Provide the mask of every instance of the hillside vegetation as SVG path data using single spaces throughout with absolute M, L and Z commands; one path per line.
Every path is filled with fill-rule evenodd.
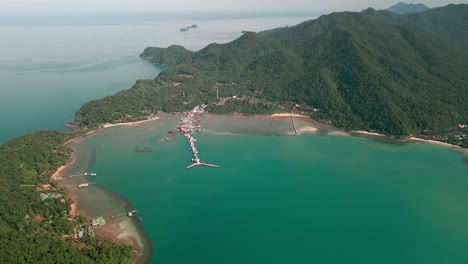
M 163 72 L 154 80 L 138 81 L 133 88 L 105 98 L 87 103 L 76 114 L 76 122 L 83 125 L 94 127 L 102 123 L 134 120 L 156 111 L 182 111 L 198 104 L 216 102 L 216 90 L 222 98 L 234 96 L 245 100 L 233 101 L 223 107 L 210 105 L 207 111 L 227 113 L 239 112 L 251 114 L 279 112 L 286 101 L 321 109 L 313 114 L 313 118 L 347 129 L 369 130 L 397 136 L 441 134 L 468 122 L 468 34 L 468 5 L 461 4 L 448 6 L 414 14 L 400 15 L 387 11 L 365 10 L 359 13 L 348 12 L 334 13 L 290 27 L 282 28 L 258 33 L 248 32 L 228 44 L 212 44 L 197 52 L 190 52 L 176 45 L 167 49 L 147 48 L 142 55 L 155 63 L 172 65 L 170 69 Z
M 57 131 L 39 131 L 34 133 L 22 136 L 9 141 L 0 146 L 0 255 L 3 263 L 131 263 L 134 257 L 133 248 L 107 243 L 95 238 L 85 236 L 78 240 L 73 238 L 74 233 L 73 228 L 79 229 L 86 223 L 86 219 L 79 217 L 73 218 L 69 216 L 70 200 L 62 190 L 51 187 L 43 187 L 49 180 L 52 174 L 70 158 L 71 150 L 63 144 L 66 135 Z M 45 201 L 41 199 L 41 194 L 51 197 Z
M 400 2 L 396 4 L 387 9 L 387 10 L 398 14 L 402 14 L 413 13 L 422 12 L 430 9 L 430 8 L 421 3 L 417 4 L 411 4 L 413 3 L 408 4 L 403 2 Z

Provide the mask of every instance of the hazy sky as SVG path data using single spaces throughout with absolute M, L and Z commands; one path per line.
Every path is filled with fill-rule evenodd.
M 316 11 L 320 10 L 327 11 L 341 11 L 345 10 L 354 11 L 361 10 L 368 7 L 379 9 L 387 8 L 401 0 L 281 0 L 190 0 L 0 0 L 0 11 L 4 12 L 19 11 L 39 11 L 43 12 L 52 11 L 88 11 L 92 12 L 99 11 L 137 10 L 168 11 L 180 10 L 185 11 L 211 11 L 215 10 L 224 11 L 237 11 L 241 10 L 254 11 L 266 10 L 271 11 Z M 468 0 L 463 1 L 451 0 L 424 0 L 416 2 L 421 2 L 430 7 L 444 6 L 450 3 L 468 3 Z

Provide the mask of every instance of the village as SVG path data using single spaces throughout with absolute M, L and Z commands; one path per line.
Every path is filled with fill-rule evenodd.
M 202 131 L 200 123 L 201 116 L 204 112 L 206 105 L 202 105 L 200 106 L 195 106 L 192 110 L 188 111 L 186 117 L 182 118 L 177 128 L 180 133 L 187 139 L 193 156 L 191 161 L 193 161 L 191 165 L 187 166 L 187 168 L 191 168 L 195 166 L 200 166 L 198 165 L 206 166 L 214 168 L 219 168 L 219 166 L 209 163 L 201 161 L 198 155 L 198 151 L 196 147 L 196 143 L 197 141 L 194 137 L 195 134 Z

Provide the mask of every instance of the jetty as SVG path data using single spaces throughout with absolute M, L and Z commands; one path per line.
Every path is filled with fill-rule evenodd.
M 89 186 L 90 185 L 96 184 L 96 182 L 91 182 L 87 183 L 83 183 L 78 185 L 77 187 L 80 188 L 84 188 Z
M 139 212 L 139 210 L 132 210 L 126 213 L 124 213 L 117 215 L 113 216 L 110 218 L 115 218 L 127 215 L 129 217 L 135 216 L 133 215 Z
M 299 134 L 297 130 L 293 117 L 292 113 L 290 116 L 293 127 L 296 135 L 300 135 Z
M 209 163 L 201 161 L 200 160 L 196 146 L 197 141 L 194 137 L 194 134 L 202 131 L 200 123 L 201 117 L 199 116 L 203 113 L 206 106 L 202 105 L 203 106 L 195 106 L 192 110 L 188 111 L 186 117 L 180 120 L 180 126 L 178 127 L 180 134 L 184 135 L 187 140 L 189 145 L 189 149 L 191 150 L 193 156 L 192 159 L 192 164 L 186 167 L 188 169 L 199 165 L 206 166 L 214 168 L 219 168 L 219 166 Z
M 56 176 L 52 177 L 52 180 L 57 181 L 61 180 L 65 180 L 70 179 L 74 177 L 75 177 L 92 176 L 94 176 L 93 177 L 98 175 L 96 173 L 92 173 L 87 172 L 80 174 L 68 175 L 60 176 Z
M 196 166 L 206 166 L 214 168 L 220 168 L 218 167 L 220 166 L 209 163 L 206 163 L 201 161 L 193 163 L 192 164 L 187 166 L 186 168 L 188 169 Z

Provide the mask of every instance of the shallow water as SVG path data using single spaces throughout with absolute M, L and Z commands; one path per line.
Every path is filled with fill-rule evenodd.
M 180 135 L 167 142 L 162 140 L 175 123 L 175 118 L 159 120 L 136 127 L 116 127 L 79 144 L 96 152 L 96 162 L 92 169 L 98 173 L 96 180 L 99 184 L 128 198 L 133 207 L 141 210 L 142 224 L 154 243 L 153 263 L 297 263 L 464 263 L 468 256 L 464 248 L 468 242 L 467 205 L 468 167 L 462 162 L 466 155 L 441 147 L 423 144 L 392 145 L 363 138 L 312 135 L 292 136 L 266 135 L 265 129 L 278 124 L 279 131 L 288 132 L 286 117 L 273 122 L 270 118 L 255 118 L 255 123 L 260 133 L 242 135 L 242 131 L 254 132 L 255 127 L 248 125 L 234 132 L 232 124 L 246 119 L 233 117 L 231 125 L 220 126 L 228 117 L 205 117 L 203 122 L 214 131 L 219 127 L 219 132 L 232 131 L 231 135 L 204 133 L 196 136 L 201 159 L 222 166 L 218 169 L 198 167 L 189 170 L 185 169 L 191 157 L 186 140 Z M 154 151 L 145 153 L 135 153 L 135 146 L 150 146 Z
M 79 150 L 76 162 L 63 173 L 94 171 L 99 175 L 95 178 L 77 178 L 65 184 L 74 185 L 87 181 L 95 181 L 99 184 L 80 190 L 78 205 L 91 216 L 103 215 L 107 218 L 132 208 L 141 209 L 142 224 L 154 244 L 153 263 L 435 263 L 466 263 L 468 238 L 467 209 L 468 166 L 462 163 L 467 156 L 441 147 L 420 144 L 390 145 L 362 138 L 311 135 L 299 136 L 279 136 L 293 132 L 288 119 L 251 119 L 240 117 L 207 117 L 204 124 L 210 133 L 199 135 L 197 144 L 202 159 L 220 165 L 219 169 L 201 167 L 185 170 L 191 158 L 186 141 L 180 135 L 166 142 L 167 131 L 173 129 L 177 119 L 163 119 L 135 127 L 116 127 L 76 144 Z M 10 24 L 3 15 L 0 21 L 0 81 L 0 142 L 27 132 L 44 128 L 62 129 L 82 103 L 131 87 L 136 79 L 156 77 L 160 69 L 136 57 L 147 46 L 166 46 L 177 43 L 195 51 L 212 42 L 224 43 L 238 37 L 241 30 L 260 30 L 297 23 L 307 18 L 257 18 L 207 19 L 198 18 L 154 19 L 97 22 L 93 19 L 76 21 L 31 23 L 22 20 Z M 145 246 L 145 257 L 150 257 L 152 248 L 145 234 L 133 220 L 127 219 L 134 226 L 139 238 Z M 182 34 L 177 29 L 192 24 L 199 24 L 198 30 Z M 318 126 L 318 135 L 327 134 L 331 128 Z M 134 150 L 140 146 L 153 150 L 142 153 Z M 311 125 L 300 119 L 301 126 Z
M 98 14 L 77 16 L 30 16 L 1 14 L 0 22 L 0 84 L 0 143 L 17 136 L 40 129 L 56 129 L 65 130 L 65 124 L 73 120 L 72 115 L 87 101 L 114 94 L 121 90 L 131 88 L 137 79 L 154 79 L 162 69 L 137 57 L 148 46 L 166 47 L 173 44 L 182 45 L 191 50 L 198 50 L 213 42 L 226 43 L 240 36 L 242 30 L 264 30 L 288 24 L 295 24 L 311 18 L 295 16 L 277 17 L 251 17 L 233 16 L 226 18 L 218 15 L 208 17 L 193 15 L 171 17 L 154 14 L 123 14 L 108 16 Z M 199 28 L 182 34 L 179 28 L 198 23 Z

